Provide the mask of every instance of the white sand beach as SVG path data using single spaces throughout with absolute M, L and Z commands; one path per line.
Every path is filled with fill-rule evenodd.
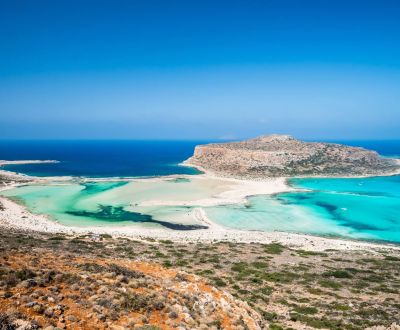
M 204 206 L 244 203 L 248 196 L 263 194 L 274 194 L 294 190 L 287 183 L 286 178 L 276 178 L 265 180 L 242 180 L 218 177 L 210 173 L 194 176 L 186 175 L 173 175 L 153 178 L 133 179 L 83 179 L 82 182 L 95 181 L 130 181 L 136 184 L 119 187 L 121 196 L 129 196 L 133 189 L 143 189 L 152 184 L 161 182 L 165 183 L 169 181 L 183 178 L 188 180 L 187 186 L 194 185 L 197 190 L 185 195 L 178 191 L 173 193 L 168 190 L 168 195 L 159 190 L 158 196 L 144 194 L 143 200 L 138 203 L 137 207 L 175 205 L 197 205 L 191 212 L 190 216 L 198 222 L 206 225 L 208 229 L 188 230 L 182 231 L 156 227 L 151 228 L 139 225 L 123 226 L 90 226 L 86 227 L 68 226 L 62 224 L 45 215 L 33 214 L 25 207 L 5 197 L 0 197 L 1 208 L 0 213 L 0 226 L 4 228 L 10 228 L 28 231 L 34 231 L 50 233 L 62 233 L 70 235 L 93 234 L 109 234 L 114 236 L 138 239 L 152 238 L 157 239 L 167 239 L 175 241 L 190 242 L 205 241 L 203 242 L 226 241 L 249 243 L 253 242 L 264 243 L 278 242 L 290 247 L 313 251 L 320 251 L 328 249 L 347 250 L 393 250 L 400 251 L 400 246 L 344 239 L 328 238 L 302 234 L 279 232 L 271 232 L 240 230 L 223 227 L 210 220 L 202 208 Z M 30 184 L 56 182 L 63 184 L 72 179 L 67 177 L 43 178 L 38 178 L 23 176 Z M 2 187 L 1 190 L 10 189 L 21 185 L 16 182 Z M 208 188 L 208 194 L 203 194 L 202 187 Z
M 279 232 L 248 231 L 225 228 L 214 223 L 207 218 L 201 208 L 197 208 L 193 211 L 196 218 L 208 226 L 208 229 L 184 231 L 173 230 L 161 228 L 149 228 L 136 226 L 108 227 L 103 226 L 79 227 L 65 226 L 57 222 L 50 219 L 44 215 L 38 215 L 30 213 L 25 207 L 4 197 L 0 197 L 0 201 L 4 209 L 0 211 L 0 227 L 11 229 L 49 233 L 62 233 L 67 235 L 98 234 L 107 234 L 118 237 L 124 237 L 136 239 L 144 239 L 148 238 L 159 239 L 167 239 L 180 242 L 205 242 L 228 241 L 242 243 L 267 243 L 277 242 L 289 247 L 302 249 L 310 251 L 323 251 L 328 249 L 347 250 L 390 251 L 400 251 L 400 247 L 395 245 L 385 244 L 339 239 L 327 238 L 309 235 Z

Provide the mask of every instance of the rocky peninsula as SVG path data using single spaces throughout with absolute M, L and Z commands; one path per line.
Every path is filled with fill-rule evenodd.
M 240 178 L 263 179 L 273 177 L 314 176 L 356 176 L 387 175 L 398 172 L 400 168 L 398 160 L 381 157 L 377 152 L 358 147 L 348 146 L 334 143 L 308 142 L 300 141 L 289 135 L 269 135 L 238 142 L 216 143 L 196 146 L 193 156 L 186 160 L 184 164 L 197 167 L 203 170 L 220 176 Z

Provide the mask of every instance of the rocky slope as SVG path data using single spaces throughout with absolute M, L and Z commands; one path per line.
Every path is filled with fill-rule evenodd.
M 66 255 L 58 256 L 46 250 L 39 253 L 18 253 L 2 256 L 0 272 L 0 329 L 23 329 L 27 330 L 40 329 L 111 329 L 115 330 L 140 329 L 224 329 L 260 329 L 261 317 L 245 303 L 222 291 L 215 288 L 199 277 L 185 272 L 164 268 L 157 264 L 140 261 L 116 260 Z
M 90 330 L 95 329 L 126 330 L 201 330 L 244 329 L 280 330 L 285 329 L 306 330 L 319 329 L 342 330 L 368 330 L 400 329 L 400 306 L 399 302 L 400 256 L 398 250 L 348 251 L 328 250 L 323 253 L 292 249 L 276 243 L 266 244 L 243 244 L 231 242 L 197 243 L 179 243 L 166 240 L 133 240 L 102 235 L 52 235 L 41 233 L 28 233 L 0 228 L 0 329 Z
M 242 178 L 260 178 L 286 176 L 338 176 L 371 175 L 389 174 L 399 170 L 399 165 L 395 160 L 380 157 L 376 152 L 362 148 L 330 143 L 310 142 L 304 142 L 287 135 L 269 135 L 239 142 L 201 145 L 196 146 L 193 156 L 187 160 L 184 164 L 196 166 L 219 175 Z

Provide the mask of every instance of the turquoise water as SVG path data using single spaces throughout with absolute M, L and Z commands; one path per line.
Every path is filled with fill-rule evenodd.
M 204 208 L 208 217 L 215 222 L 227 227 L 250 230 L 293 232 L 358 239 L 379 240 L 400 243 L 400 176 L 354 179 L 291 179 L 291 185 L 303 190 L 271 196 L 261 195 L 250 197 L 245 205 L 224 205 Z M 175 230 L 187 230 L 204 228 L 204 224 L 198 222 L 189 215 L 196 205 L 188 205 L 184 206 L 174 205 L 137 206 L 141 201 L 145 201 L 152 197 L 156 200 L 191 200 L 213 195 L 217 190 L 209 181 L 201 184 L 187 179 L 178 180 L 127 182 L 105 182 L 40 185 L 25 186 L 2 192 L 2 194 L 21 201 L 34 213 L 47 214 L 66 225 L 85 226 L 144 225 L 154 227 L 163 227 Z
M 97 182 L 80 184 L 76 183 L 70 184 L 30 185 L 20 187 L 2 192 L 1 195 L 9 197 L 27 206 L 32 213 L 39 214 L 45 214 L 65 225 L 72 226 L 111 226 L 144 225 L 151 227 L 163 227 L 174 230 L 189 230 L 206 228 L 205 226 L 190 219 L 187 215 L 189 207 L 173 206 L 135 208 L 126 200 L 119 198 L 120 189 L 129 183 L 125 182 Z M 125 195 L 129 196 L 129 191 L 125 191 Z
M 395 242 L 400 243 L 400 176 L 355 179 L 291 179 L 291 185 L 304 190 L 272 196 L 251 196 L 245 205 L 228 205 L 203 208 L 210 219 L 227 227 L 249 230 L 282 231 Z M 137 203 L 149 200 L 171 201 L 178 200 L 185 201 L 205 198 L 219 193 L 222 187 L 211 182 L 195 183 L 193 179 L 179 178 L 156 183 L 101 182 L 80 184 L 72 183 L 26 186 L 1 193 L 24 203 L 33 213 L 46 214 L 67 225 L 80 226 L 119 226 L 142 225 L 180 230 L 198 229 L 204 226 L 190 215 L 196 205 L 138 206 Z M 9 169 L 33 175 L 69 175 L 99 177 L 147 176 L 173 174 L 194 174 L 199 172 L 192 169 L 175 165 L 191 155 L 197 142 L 169 141 L 0 141 L 0 159 L 56 159 L 62 162 L 57 164 L 12 165 Z M 400 141 L 343 141 L 347 144 L 373 149 L 386 156 L 400 155 Z
M 361 239 L 382 240 L 394 242 L 400 242 L 400 175 L 390 177 L 381 177 L 350 179 L 292 179 L 291 184 L 296 187 L 311 190 L 280 194 L 273 196 L 257 196 L 251 197 L 246 205 L 220 206 L 208 209 L 207 213 L 211 219 L 223 225 L 243 229 L 272 231 L 270 230 L 297 232 L 333 236 L 340 236 Z

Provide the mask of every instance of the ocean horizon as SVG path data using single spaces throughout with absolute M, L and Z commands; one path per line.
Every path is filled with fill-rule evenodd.
M 38 176 L 78 176 L 99 178 L 100 177 L 135 177 L 158 176 L 177 174 L 197 174 L 201 172 L 189 167 L 178 166 L 181 162 L 192 156 L 195 146 L 201 144 L 226 142 L 219 140 L 0 140 L 0 159 L 5 160 L 56 160 L 60 163 L 25 164 L 19 165 L 5 165 L 4 169 L 29 175 Z M 344 144 L 361 147 L 373 150 L 386 157 L 400 157 L 400 140 L 326 140 L 320 142 L 326 142 Z

